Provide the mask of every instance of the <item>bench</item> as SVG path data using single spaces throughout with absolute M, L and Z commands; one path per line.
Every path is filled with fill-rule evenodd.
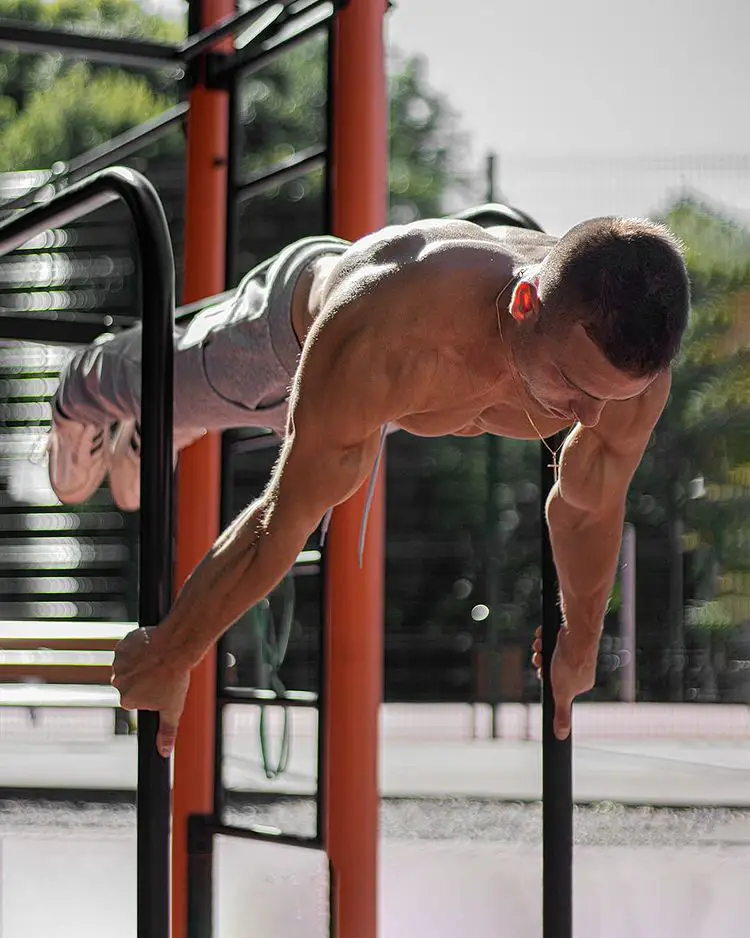
M 119 693 L 109 684 L 114 648 L 118 641 L 138 625 L 132 622 L 0 620 L 0 706 L 26 708 L 33 715 L 38 708 L 92 708 L 113 710 L 115 734 L 133 733 L 134 717 L 119 707 Z

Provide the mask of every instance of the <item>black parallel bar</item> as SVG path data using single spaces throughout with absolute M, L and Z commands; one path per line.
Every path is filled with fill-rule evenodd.
M 101 169 L 107 168 L 137 152 L 147 145 L 163 137 L 175 126 L 185 120 L 188 110 L 188 104 L 184 102 L 178 104 L 152 119 L 115 137 L 103 144 L 73 159 L 59 172 L 49 171 L 49 178 L 45 183 L 7 203 L 0 205 L 0 212 L 13 211 L 30 206 L 51 187 L 70 184 L 79 180 L 83 177 Z
M 322 844 L 320 836 L 308 837 L 283 833 L 282 831 L 272 828 L 259 825 L 253 825 L 246 828 L 223 824 L 211 824 L 210 828 L 213 835 L 218 836 L 237 837 L 235 838 L 259 841 L 309 849 L 321 849 Z
M 207 69 L 207 83 L 212 86 L 225 86 L 235 72 L 242 71 L 244 76 L 254 73 L 273 61 L 290 48 L 317 33 L 331 18 L 331 13 L 327 12 L 310 25 L 299 27 L 297 31 L 277 40 L 264 43 L 252 43 L 230 56 L 216 57 L 209 61 Z M 289 17 L 285 24 L 293 24 L 295 18 Z M 324 1 L 316 5 L 322 8 L 328 4 Z M 306 16 L 314 7 L 309 7 L 304 12 Z
M 125 66 L 146 67 L 172 67 L 181 65 L 178 46 L 148 41 L 86 35 L 60 30 L 50 29 L 0 20 L 0 48 L 11 48 L 26 52 L 48 52 L 85 58 L 89 60 Z
M 310 147 L 281 163 L 272 170 L 256 174 L 237 187 L 236 194 L 238 201 L 243 202 L 275 186 L 299 177 L 320 168 L 324 167 L 326 162 L 326 147 Z
M 80 177 L 82 173 L 88 174 L 110 166 L 115 162 L 122 160 L 139 151 L 148 145 L 162 138 L 176 126 L 184 122 L 189 110 L 189 103 L 180 102 L 157 116 L 132 129 L 128 130 L 84 154 L 71 160 L 66 167 L 66 175 Z
M 187 938 L 212 938 L 213 930 L 213 852 L 214 848 L 211 818 L 199 815 L 188 818 L 187 855 L 188 895 Z
M 561 622 L 557 575 L 545 515 L 544 506 L 555 481 L 550 451 L 541 443 L 542 533 L 542 580 L 543 606 L 542 613 L 543 673 L 542 700 L 543 712 L 542 757 L 543 821 L 543 938 L 573 938 L 572 912 L 573 826 L 571 737 L 562 742 L 554 736 L 554 702 L 550 677 L 550 667 Z M 560 446 L 561 440 L 555 437 L 551 443 L 553 450 Z
M 318 652 L 317 684 L 319 693 L 318 712 L 316 809 L 316 834 L 323 848 L 327 850 L 328 808 L 328 775 L 326 771 L 328 752 L 325 729 L 328 724 L 328 700 L 324 690 L 327 686 L 327 663 L 326 656 L 327 640 L 325 607 L 326 597 L 326 572 L 327 552 L 322 548 L 322 559 L 320 564 L 318 585 L 319 631 L 320 638 Z M 330 18 L 326 27 L 326 148 L 327 154 L 333 153 L 334 104 L 336 85 L 334 18 Z M 333 201 L 334 171 L 331 160 L 326 156 L 324 171 L 323 204 L 323 232 L 330 233 L 333 229 Z M 334 877 L 330 858 L 328 864 L 329 886 L 329 909 L 334 909 Z
M 202 30 L 185 40 L 179 48 L 178 53 L 183 62 L 189 62 L 213 46 L 220 40 L 230 35 L 235 35 L 240 29 L 249 28 L 251 24 L 262 17 L 265 24 L 270 23 L 283 15 L 285 8 L 295 0 L 263 0 L 265 1 L 253 7 L 226 17 L 213 26 Z
M 222 701 L 227 689 L 227 663 L 229 652 L 229 632 L 225 632 L 217 642 L 216 671 L 216 691 L 214 755 L 213 823 L 224 823 L 226 803 L 226 793 L 223 774 L 224 752 L 224 715 Z M 234 491 L 235 474 L 232 456 L 232 442 L 230 433 L 223 433 L 221 443 L 220 527 L 223 531 L 234 518 Z M 227 244 L 227 256 L 229 253 L 229 245 Z
M 0 314 L 0 337 L 4 339 L 38 342 L 47 344 L 82 345 L 91 343 L 109 327 L 89 323 L 69 322 L 55 320 L 35 319 L 24 317 L 18 310 L 7 316 L 4 310 Z
M 143 373 L 142 398 L 150 404 L 143 412 L 141 428 L 144 454 L 141 471 L 140 568 L 139 623 L 143 626 L 157 625 L 168 611 L 171 599 L 172 373 L 172 317 L 174 306 L 174 261 L 167 223 L 159 197 L 146 178 L 130 169 L 112 168 L 70 188 L 47 203 L 31 209 L 0 225 L 0 256 L 16 249 L 38 233 L 69 223 L 119 198 L 130 210 L 140 251 L 143 307 Z M 169 933 L 169 877 L 170 787 L 169 761 L 159 757 L 155 744 L 159 716 L 153 712 L 139 712 L 138 768 L 137 843 L 138 938 L 165 938 Z

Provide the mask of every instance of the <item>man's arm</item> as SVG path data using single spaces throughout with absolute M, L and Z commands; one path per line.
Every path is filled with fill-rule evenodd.
M 607 403 L 598 426 L 591 428 L 577 426 L 566 441 L 561 454 L 560 476 L 547 501 L 546 511 L 554 557 L 558 575 L 567 639 L 575 650 L 579 665 L 595 667 L 606 605 L 614 583 L 623 529 L 627 491 L 669 394 L 671 379 L 669 372 L 657 378 L 642 395 L 633 400 Z
M 384 383 L 387 370 L 379 360 L 381 352 L 362 346 L 356 335 L 333 322 L 315 327 L 304 349 L 300 368 L 291 395 L 288 434 L 271 479 L 261 498 L 249 506 L 223 533 L 186 582 L 173 607 L 154 636 L 154 642 L 176 669 L 191 669 L 212 645 L 243 613 L 269 593 L 293 565 L 301 549 L 328 509 L 344 501 L 359 488 L 372 471 L 379 444 L 380 427 L 389 421 L 394 403 L 392 390 Z

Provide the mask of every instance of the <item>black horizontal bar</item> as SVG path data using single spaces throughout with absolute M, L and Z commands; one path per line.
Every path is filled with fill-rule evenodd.
M 3 223 L 0 227 L 0 256 L 17 249 L 36 236 L 54 227 L 61 227 L 82 217 L 118 199 L 118 193 L 109 186 L 88 184 L 80 187 L 72 187 L 49 202 L 35 207 Z M 118 173 L 114 178 L 120 178 Z
M 210 306 L 217 305 L 233 297 L 236 291 L 232 289 L 191 303 L 183 305 L 177 308 L 175 312 L 176 319 L 186 318 L 195 314 Z
M 260 841 L 317 850 L 322 849 L 322 837 L 317 834 L 311 838 L 298 835 L 286 834 L 277 829 L 260 825 L 253 825 L 246 828 L 219 823 L 214 824 L 210 820 L 206 820 L 206 828 L 213 836 L 223 836 Z
M 64 345 L 86 345 L 92 342 L 111 327 L 99 324 L 24 317 L 14 310 L 12 315 L 6 315 L 4 311 L 0 311 L 0 338 L 5 339 Z
M 249 9 L 225 17 L 212 26 L 200 31 L 187 39 L 179 47 L 179 55 L 183 62 L 189 62 L 227 36 L 234 35 L 250 21 L 254 22 L 262 17 L 264 21 L 263 29 L 282 16 L 287 6 L 295 0 L 263 0 L 265 1 Z
M 124 66 L 151 67 L 172 67 L 181 65 L 178 46 L 148 41 L 87 35 L 0 20 L 0 47 L 12 48 L 25 52 L 51 52 L 84 57 L 91 60 Z
M 332 7 L 326 14 L 307 26 L 299 26 L 296 32 L 292 32 L 282 37 L 259 42 L 250 43 L 230 56 L 216 56 L 209 59 L 207 70 L 207 83 L 212 86 L 225 86 L 237 70 L 242 70 L 245 75 L 249 75 L 267 65 L 296 44 L 300 43 L 319 31 L 333 16 L 334 11 Z M 296 15 L 284 19 L 284 26 L 293 25 L 296 19 L 301 19 L 317 7 L 323 8 L 330 5 L 328 0 L 321 0 L 321 2 L 312 4 Z
M 241 203 L 275 186 L 299 177 L 320 168 L 324 167 L 327 151 L 325 146 L 307 148 L 284 161 L 271 170 L 255 174 L 236 187 L 236 196 Z
M 157 116 L 133 128 L 128 130 L 78 157 L 73 158 L 67 165 L 65 172 L 70 176 L 78 177 L 83 173 L 87 174 L 110 166 L 162 137 L 176 125 L 181 123 L 186 119 L 189 109 L 189 102 L 180 102 Z
M 181 102 L 154 118 L 145 122 L 74 158 L 62 167 L 60 171 L 49 171 L 49 177 L 45 183 L 7 203 L 0 205 L 0 212 L 7 212 L 27 207 L 35 202 L 40 195 L 51 186 L 57 187 L 63 184 L 70 184 L 95 171 L 109 167 L 137 152 L 147 145 L 159 139 L 171 130 L 173 126 L 184 121 L 189 109 L 188 102 Z
M 256 688 L 236 687 L 226 687 L 218 698 L 218 702 L 223 705 L 243 703 L 295 708 L 313 708 L 318 706 L 319 695 L 313 692 L 297 691 L 288 691 L 282 695 L 278 695 L 274 691 Z

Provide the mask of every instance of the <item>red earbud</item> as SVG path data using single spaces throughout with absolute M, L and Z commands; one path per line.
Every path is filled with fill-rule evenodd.
M 533 302 L 531 294 L 531 286 L 527 283 L 521 283 L 518 287 L 511 311 L 513 316 L 516 320 L 521 321 L 533 310 Z

